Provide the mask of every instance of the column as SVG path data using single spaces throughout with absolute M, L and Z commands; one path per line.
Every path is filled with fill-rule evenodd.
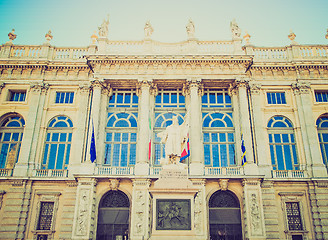
M 14 176 L 25 176 L 28 174 L 29 162 L 33 141 L 37 141 L 34 137 L 36 129 L 36 121 L 39 115 L 38 113 L 39 109 L 40 99 L 41 94 L 42 84 L 31 83 L 28 97 L 29 107 L 29 111 L 27 117 L 25 120 L 25 125 L 23 137 L 18 161 L 14 169 Z M 36 130 L 39 131 L 39 129 Z
M 202 136 L 202 129 L 201 98 L 202 92 L 201 83 L 201 79 L 196 78 L 192 78 L 187 81 L 187 85 L 189 96 L 189 106 L 187 106 L 187 113 L 185 121 L 189 121 L 189 133 L 190 151 L 190 155 L 191 162 L 189 167 L 190 175 L 204 175 L 204 158 Z
M 254 161 L 252 138 L 251 126 L 250 111 L 248 100 L 248 96 L 247 91 L 248 83 L 249 81 L 244 78 L 241 77 L 237 78 L 234 85 L 238 90 L 239 103 L 239 111 L 240 127 L 242 135 L 243 135 L 244 143 L 246 150 L 246 159 L 247 163 L 244 167 L 244 171 L 246 175 L 258 175 L 258 168 Z M 238 139 L 238 136 L 236 136 L 236 139 Z M 241 163 L 241 158 L 240 161 Z
M 261 110 L 262 104 L 263 102 L 260 95 L 261 89 L 261 84 L 257 83 L 248 84 L 250 88 L 250 92 L 252 115 L 252 119 L 254 124 L 253 127 L 255 139 L 255 143 L 254 143 L 257 156 L 257 161 L 259 169 L 260 174 L 266 177 L 271 177 L 271 168 L 272 170 L 269 154 L 267 151 L 268 142 L 267 140 L 268 138 L 266 129 L 266 125 L 263 125 L 263 114 Z
M 76 99 L 78 111 L 77 112 L 77 117 L 78 121 L 74 125 L 75 130 L 74 131 L 74 135 L 72 145 L 75 148 L 72 148 L 72 157 L 70 158 L 70 162 L 68 167 L 69 171 L 68 172 L 71 177 L 73 174 L 80 173 L 82 169 L 81 163 L 83 162 L 85 155 L 87 151 L 86 146 L 87 126 L 90 107 L 90 85 L 80 85 L 78 93 L 75 97 Z
M 244 210 L 243 214 L 245 225 L 244 234 L 245 232 L 245 238 L 251 240 L 266 240 L 266 233 L 264 220 L 263 205 L 261 189 L 260 183 L 262 179 L 243 179 L 242 186 L 243 184 L 243 193 L 244 195 L 243 200 Z
M 150 122 L 149 120 L 150 116 L 150 89 L 152 80 L 140 80 L 137 85 L 139 101 L 138 108 L 138 132 L 137 137 L 138 135 L 137 146 L 137 154 L 135 170 L 136 175 L 149 175 L 149 144 L 151 135 Z
M 96 194 L 95 196 L 97 181 L 95 178 L 79 178 L 78 181 L 77 192 L 76 197 L 74 217 L 72 232 L 72 240 L 86 240 L 93 239 L 93 235 L 95 226 L 95 217 L 94 219 L 96 200 Z
M 149 187 L 151 183 L 151 179 L 134 179 L 133 184 L 132 199 L 135 199 L 132 201 L 131 216 L 131 225 L 130 227 L 131 231 L 129 236 L 131 240 L 140 240 L 149 239 L 150 235 L 150 225 L 151 227 L 150 221 L 151 207 L 150 209 L 151 202 L 151 198 L 149 192 Z
M 327 172 L 322 160 L 317 133 L 317 130 L 315 124 L 315 120 L 313 116 L 312 106 L 312 102 L 310 94 L 310 82 L 298 82 L 292 85 L 296 99 L 298 111 L 301 127 L 301 131 L 305 153 L 305 158 L 308 169 L 311 169 L 312 173 L 312 177 L 327 177 Z

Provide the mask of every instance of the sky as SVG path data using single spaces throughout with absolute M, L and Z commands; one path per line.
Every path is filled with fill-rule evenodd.
M 45 35 L 50 29 L 54 37 L 50 44 L 56 46 L 77 47 L 90 45 L 91 41 L 90 37 L 109 13 L 109 30 L 108 39 L 113 40 L 142 40 L 144 36 L 144 25 L 148 19 L 155 30 L 151 39 L 162 42 L 179 42 L 187 40 L 187 36 L 185 27 L 191 18 L 195 25 L 195 37 L 201 40 L 231 40 L 230 21 L 235 19 L 242 31 L 243 37 L 246 30 L 251 36 L 250 42 L 256 46 L 285 46 L 290 44 L 288 37 L 291 28 L 296 35 L 295 41 L 301 44 L 328 44 L 326 37 L 328 25 L 328 0 L 50 0 L 0 0 L 0 45 L 8 41 L 8 34 L 14 27 L 17 37 L 13 44 L 22 45 L 39 45 L 45 42 Z

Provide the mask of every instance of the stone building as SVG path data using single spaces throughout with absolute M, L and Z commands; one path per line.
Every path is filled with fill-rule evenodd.
M 77 48 L 55 47 L 50 44 L 52 36 L 50 31 L 46 36 L 46 42 L 40 46 L 14 45 L 15 32 L 9 33 L 10 41 L 0 46 L 0 239 L 100 239 L 130 240 L 159 239 L 252 239 L 328 239 L 328 45 L 300 45 L 295 42 L 295 34 L 290 33 L 291 45 L 283 47 L 257 47 L 250 44 L 248 33 L 242 43 L 241 32 L 235 21 L 231 22 L 232 41 L 199 41 L 192 20 L 187 25 L 187 40 L 174 44 L 161 43 L 150 39 L 153 29 L 148 21 L 145 27 L 145 39 L 141 41 L 112 41 L 108 39 L 108 19 L 99 28 L 99 37 L 93 35 L 90 46 Z M 174 116 L 180 126 L 188 120 L 188 137 L 184 143 L 187 155 L 177 166 L 183 166 L 186 171 L 169 170 L 165 175 L 161 161 L 165 156 L 165 148 L 159 134 L 171 125 Z

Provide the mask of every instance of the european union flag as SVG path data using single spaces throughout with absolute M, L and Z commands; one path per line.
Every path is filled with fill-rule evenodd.
M 246 150 L 243 137 L 243 133 L 241 136 L 241 145 L 242 155 L 241 159 L 242 161 L 242 165 L 243 167 L 246 163 L 247 165 L 246 156 Z
M 92 163 L 96 160 L 96 150 L 95 141 L 94 126 L 92 122 L 92 134 L 90 148 L 90 159 Z

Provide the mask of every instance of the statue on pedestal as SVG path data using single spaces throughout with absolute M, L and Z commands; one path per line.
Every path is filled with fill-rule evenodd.
M 107 17 L 107 21 L 105 18 L 103 21 L 103 22 L 99 28 L 98 26 L 99 32 L 99 37 L 107 37 L 108 33 L 109 18 L 109 14 Z
M 145 37 L 146 39 L 150 39 L 151 36 L 154 30 L 150 23 L 150 21 L 147 21 L 145 25 L 144 30 Z
M 158 138 L 159 136 L 161 138 L 161 142 L 165 144 L 165 159 L 161 159 L 161 164 L 163 165 L 176 164 L 181 164 L 180 161 L 181 154 L 188 140 L 188 131 L 189 125 L 187 122 L 187 117 L 186 115 L 186 120 L 183 124 L 179 125 L 177 116 L 172 117 L 172 125 L 168 126 L 164 131 L 158 134 Z
M 234 18 L 230 23 L 230 27 L 232 34 L 232 39 L 240 39 L 241 31 L 241 30 L 236 22 L 236 21 Z
M 186 29 L 188 37 L 189 38 L 194 38 L 195 28 L 195 27 L 193 22 L 190 18 L 189 21 L 187 25 L 186 24 Z

